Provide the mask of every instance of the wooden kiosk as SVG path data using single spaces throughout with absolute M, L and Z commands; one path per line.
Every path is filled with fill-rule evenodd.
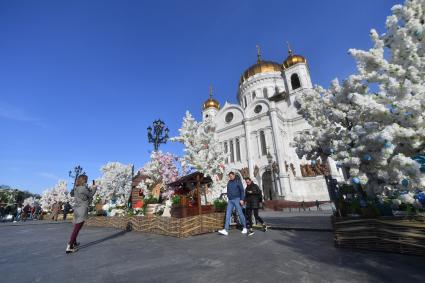
M 167 185 L 176 190 L 185 190 L 189 193 L 196 195 L 196 200 L 191 206 L 181 205 L 177 207 L 173 207 L 175 210 L 171 217 L 166 217 L 154 215 L 142 216 L 116 216 L 112 217 L 100 216 L 90 217 L 86 222 L 88 226 L 107 227 L 111 227 L 119 229 L 130 229 L 135 231 L 179 237 L 187 237 L 200 234 L 215 232 L 223 228 L 224 224 L 224 218 L 225 214 L 222 212 L 215 212 L 212 205 L 201 205 L 201 186 L 205 186 L 213 182 L 209 177 L 205 177 L 199 171 L 182 177 L 178 180 Z

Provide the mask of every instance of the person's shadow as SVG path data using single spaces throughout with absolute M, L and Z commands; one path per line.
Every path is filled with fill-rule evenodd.
M 113 239 L 124 235 L 132 230 L 131 223 L 128 223 L 128 224 L 125 230 L 121 231 L 118 232 L 104 238 L 90 242 L 86 244 L 82 245 L 78 247 L 79 250 L 84 249 L 97 244 Z

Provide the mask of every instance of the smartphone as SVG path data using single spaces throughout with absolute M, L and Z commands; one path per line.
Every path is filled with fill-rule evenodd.
M 92 180 L 92 185 L 95 186 L 95 180 Z

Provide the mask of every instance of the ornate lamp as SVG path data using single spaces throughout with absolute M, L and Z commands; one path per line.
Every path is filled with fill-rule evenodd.
M 168 137 L 169 130 L 165 125 L 165 124 L 162 120 L 158 119 L 153 122 L 153 128 L 150 126 L 147 128 L 148 140 L 149 143 L 153 143 L 154 147 L 154 151 L 158 151 L 159 147 L 160 144 L 164 144 L 168 141 L 169 135 Z

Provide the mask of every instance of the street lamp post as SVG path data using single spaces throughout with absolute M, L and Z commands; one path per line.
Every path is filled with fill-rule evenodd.
M 272 200 L 272 199 L 275 194 L 275 190 L 274 173 L 273 162 L 273 158 L 269 151 L 267 151 L 267 158 L 270 169 L 271 179 L 272 185 L 270 189 L 270 200 Z
M 154 151 L 158 151 L 160 143 L 161 144 L 165 144 L 167 141 L 169 137 L 168 136 L 169 130 L 165 125 L 165 123 L 161 120 L 159 119 L 153 122 L 153 129 L 150 125 L 147 129 L 148 135 L 148 139 L 149 143 L 153 143 L 154 147 Z M 164 134 L 162 133 L 165 132 Z
M 76 182 L 77 178 L 81 175 L 85 175 L 86 174 L 83 170 L 83 168 L 79 165 L 75 167 L 74 166 L 74 170 L 73 173 L 71 169 L 69 172 L 69 176 L 70 178 L 74 178 L 74 182 L 73 187 L 75 187 Z

